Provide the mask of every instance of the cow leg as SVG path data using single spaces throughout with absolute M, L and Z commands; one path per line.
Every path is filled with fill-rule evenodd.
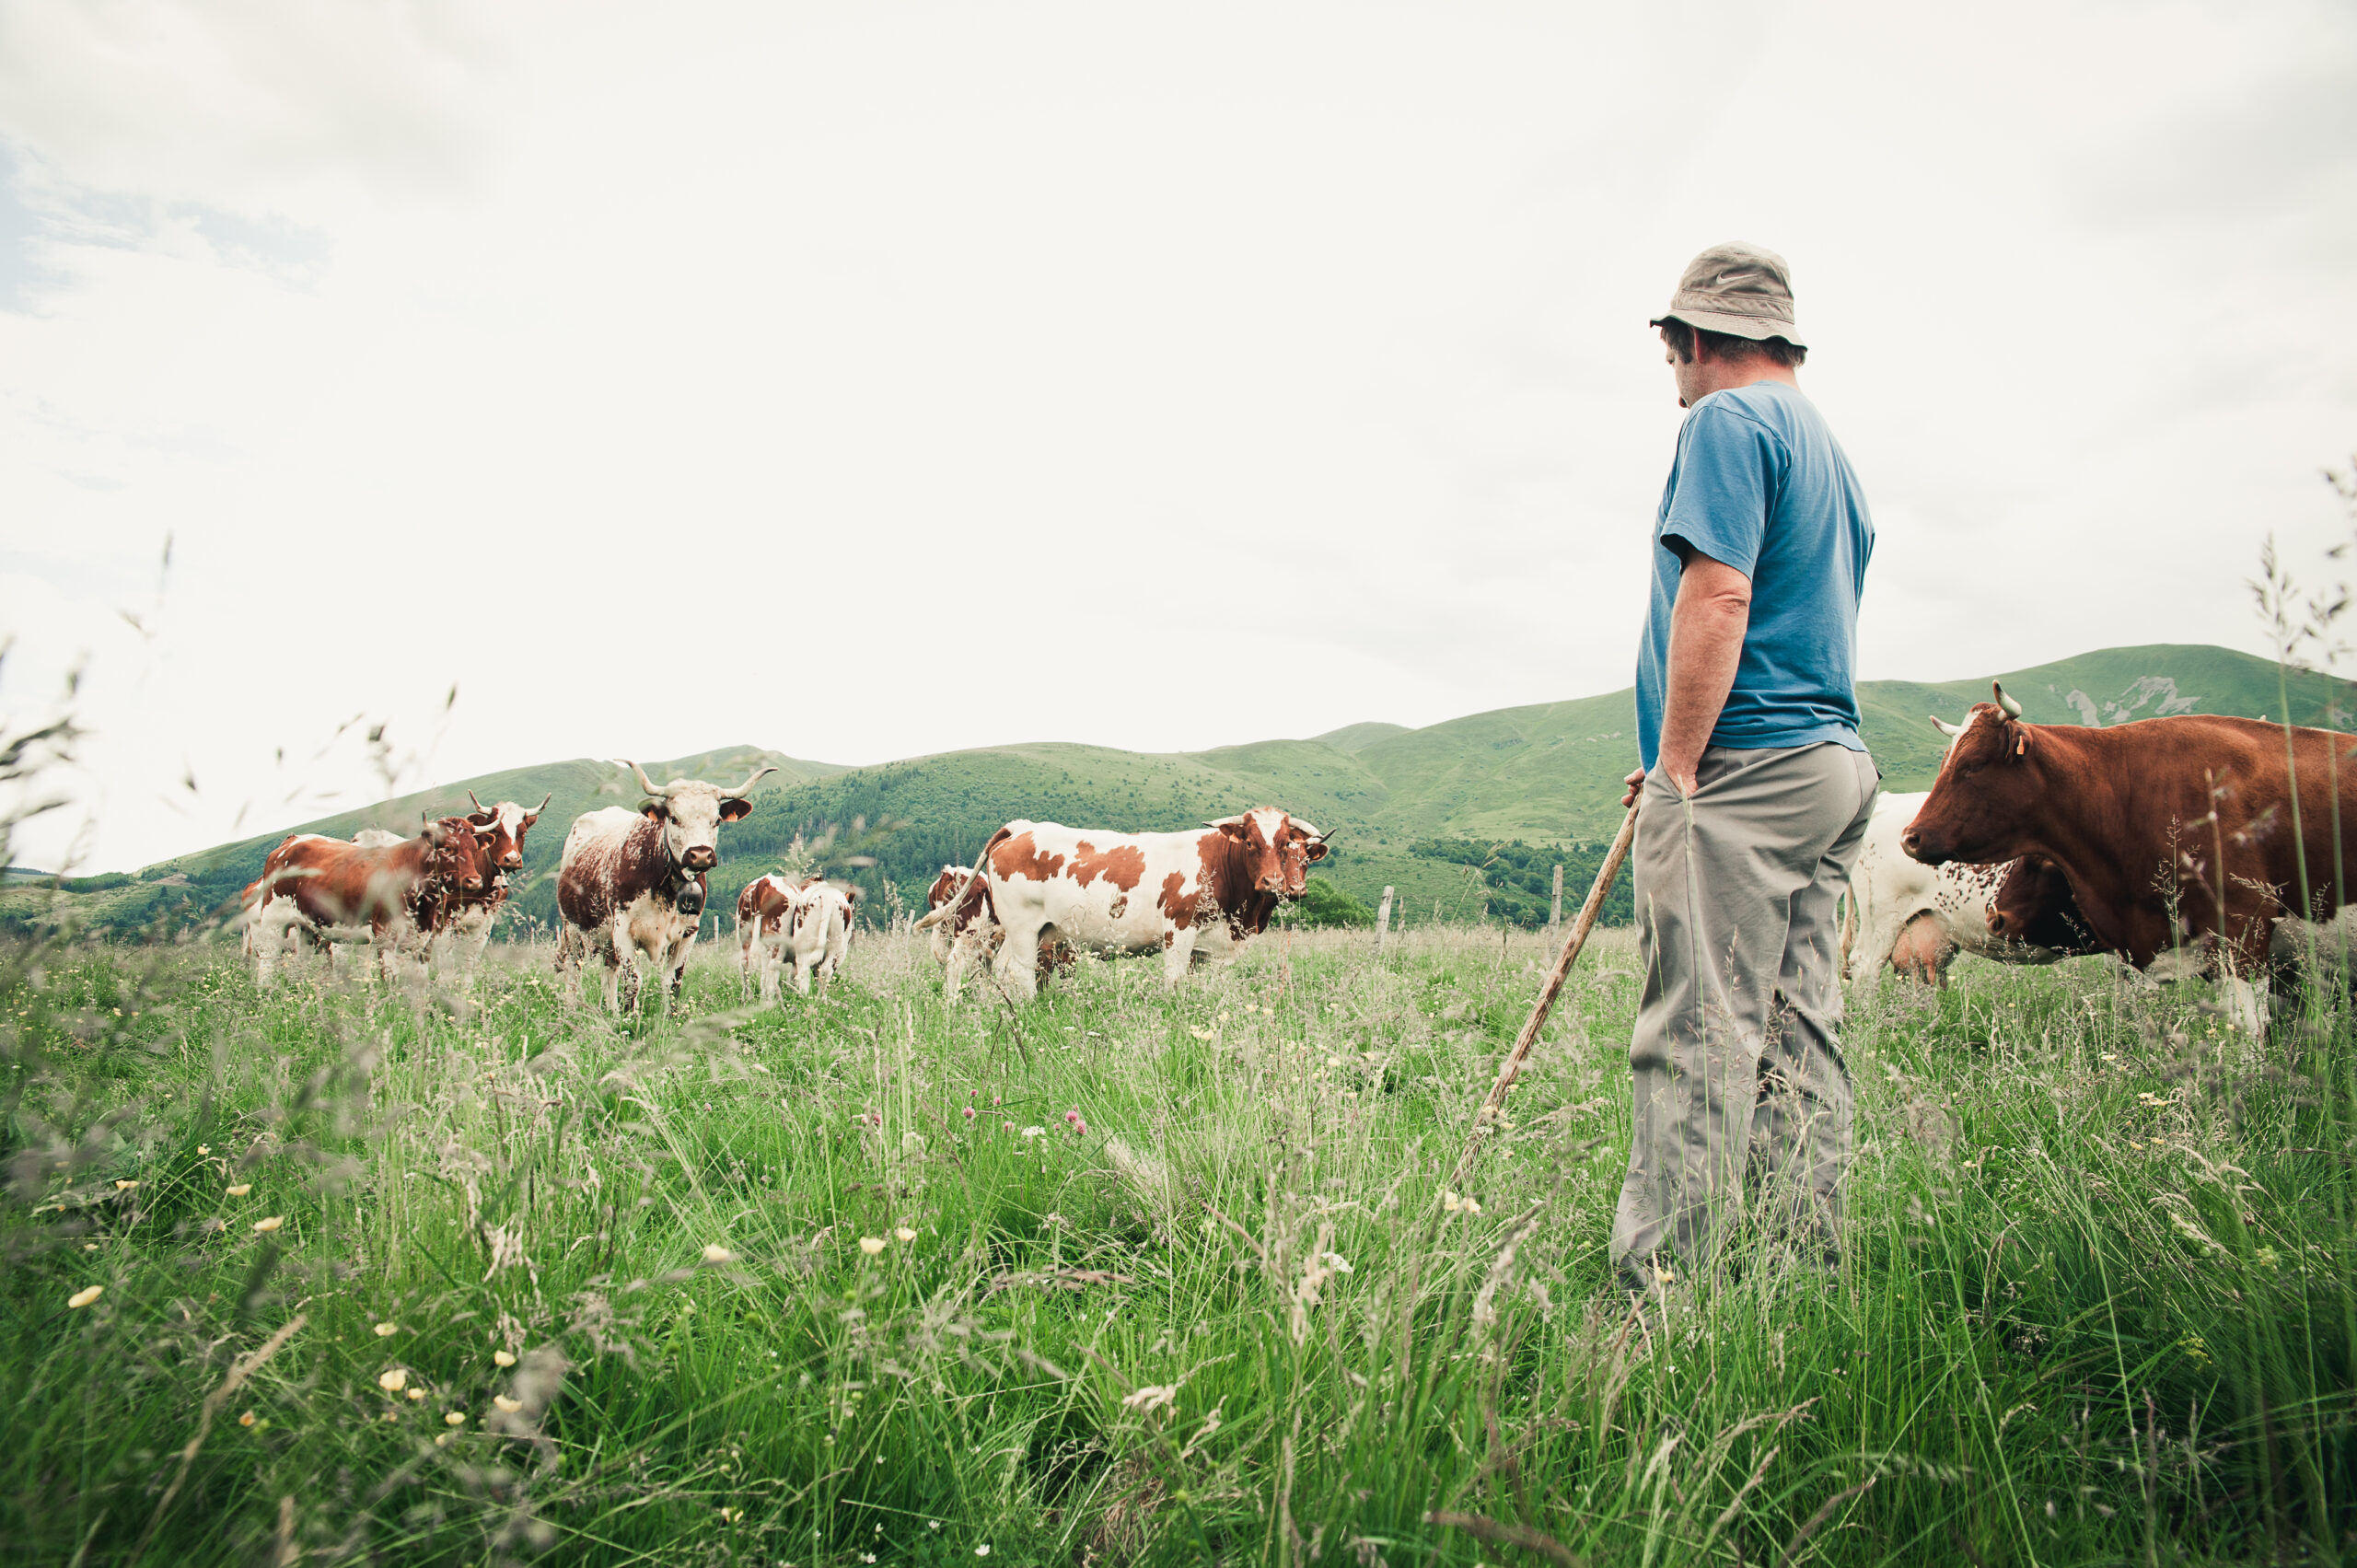
M 2238 973 L 2228 973 L 2222 978 L 2221 989 L 2230 1025 L 2253 1042 L 2263 1041 L 2266 1036 L 2270 1013 L 2268 990 Z
M 944 1005 L 954 1006 L 958 1002 L 967 971 L 981 964 L 985 940 L 982 929 L 978 925 L 956 934 L 949 942 L 945 961 Z
M 1196 929 L 1192 925 L 1167 933 L 1164 956 L 1164 982 L 1166 986 L 1175 986 L 1185 977 L 1195 951 L 1198 936 Z
M 1045 923 L 1028 912 L 1018 912 L 1014 921 L 1003 921 L 1004 938 L 994 963 L 994 980 L 999 989 L 1013 1001 L 1029 1001 L 1037 994 L 1037 963 L 1040 933 Z
M 638 981 L 635 943 L 630 937 L 626 915 L 617 912 L 604 935 L 604 955 L 608 967 L 605 988 L 605 1000 L 609 1013 L 618 1015 L 625 1010 L 622 991 L 624 965 L 630 969 L 628 1009 L 634 1012 L 637 1001 Z
M 569 1008 L 578 1004 L 582 960 L 586 954 L 586 935 L 567 920 L 561 924 L 557 939 L 554 964 L 557 990 L 561 1004 Z
M 666 993 L 661 1004 L 667 1015 L 671 1003 L 679 999 L 683 992 L 685 969 L 701 928 L 700 923 L 682 939 L 673 942 L 667 950 L 665 966 L 667 984 Z
M 247 939 L 253 962 L 257 987 L 267 989 L 273 984 L 278 961 L 282 957 L 289 930 L 275 903 L 266 903 L 258 908 L 249 926 Z

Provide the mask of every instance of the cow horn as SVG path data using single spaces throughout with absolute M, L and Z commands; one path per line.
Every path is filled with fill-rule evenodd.
M 1238 824 L 1245 820 L 1245 814 L 1239 814 L 1215 820 L 1205 819 L 1202 825 L 1208 828 L 1224 830 L 1227 826 Z
M 478 813 L 489 809 L 483 807 L 472 790 L 469 789 L 468 794 L 470 804 Z
M 1943 734 L 1952 738 L 1963 732 L 1963 726 L 1950 724 L 1935 714 L 1929 714 L 1929 719 Z
M 543 813 L 552 796 L 552 791 L 544 794 L 543 801 L 528 815 L 535 818 Z
M 628 768 L 633 772 L 647 797 L 657 799 L 668 799 L 668 790 L 655 784 L 640 765 L 629 759 L 616 759 L 618 763 Z
M 742 798 L 755 783 L 771 772 L 777 771 L 774 765 L 764 765 L 758 769 L 741 784 L 735 789 L 723 792 L 725 798 Z
M 2019 720 L 2024 717 L 2024 711 L 2020 703 L 2003 692 L 2001 683 L 1992 680 L 1992 691 L 1997 704 L 2009 718 Z

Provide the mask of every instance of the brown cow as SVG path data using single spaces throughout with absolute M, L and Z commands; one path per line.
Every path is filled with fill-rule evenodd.
M 2247 979 L 2265 967 L 2277 923 L 2290 915 L 2328 916 L 2338 910 L 2338 889 L 2357 880 L 2357 833 L 2334 834 L 2333 816 L 2357 822 L 2357 771 L 2334 766 L 2332 733 L 2282 726 L 2223 716 L 2181 714 L 2103 727 L 2028 725 L 2016 703 L 1993 687 L 1996 702 L 1974 705 L 1947 755 L 1933 791 L 1901 838 L 1907 854 L 1927 864 L 2038 857 L 2061 868 L 2094 945 L 2141 970 L 2180 947 L 2212 971 L 2223 967 L 2237 1020 L 2256 1029 L 2264 1006 Z M 2337 835 L 2348 847 L 2337 869 L 2331 854 Z M 2295 784 L 2305 822 L 2294 823 L 2293 794 Z
M 488 944 L 499 911 L 510 896 L 510 876 L 522 870 L 526 836 L 545 809 L 552 796 L 546 796 L 539 807 L 528 809 L 510 800 L 485 807 L 469 790 L 472 810 L 467 818 L 478 836 L 482 885 L 476 892 L 463 894 L 447 927 L 434 942 L 438 960 L 463 979 L 473 971 Z
M 291 834 L 271 852 L 253 890 L 256 907 L 247 937 L 259 984 L 271 982 L 275 959 L 292 939 L 325 942 L 337 928 L 366 927 L 374 954 L 387 980 L 394 979 L 396 956 L 415 950 L 421 957 L 426 941 L 448 921 L 461 897 L 482 887 L 479 845 L 471 825 L 462 816 L 426 821 L 419 837 L 388 847 L 368 847 L 314 834 Z

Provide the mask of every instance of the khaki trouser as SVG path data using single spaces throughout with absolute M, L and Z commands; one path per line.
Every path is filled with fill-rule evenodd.
M 1755 1179 L 1751 1208 L 1805 1233 L 1829 1256 L 1852 1135 L 1852 1095 L 1837 1033 L 1841 1013 L 1836 904 L 1867 828 L 1879 780 L 1870 758 L 1832 743 L 1779 749 L 1708 749 L 1700 763 L 1696 794 L 1685 798 L 1657 767 L 1647 776 L 1634 843 L 1634 893 L 1645 981 L 1632 1039 L 1632 1147 L 1613 1229 L 1612 1255 L 1627 1283 L 1643 1290 L 1655 1280 L 1655 1260 L 1704 1268 L 1747 1202 L 1747 1175 Z

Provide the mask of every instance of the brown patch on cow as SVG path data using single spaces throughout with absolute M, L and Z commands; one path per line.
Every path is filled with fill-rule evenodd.
M 1187 878 L 1182 872 L 1173 871 L 1164 878 L 1157 904 L 1175 930 L 1184 930 L 1193 923 L 1196 912 L 1196 898 L 1181 895 Z
M 1145 859 L 1144 851 L 1133 845 L 1121 845 L 1100 853 L 1086 839 L 1077 843 L 1071 865 L 1071 875 L 1078 885 L 1085 887 L 1100 877 L 1124 893 L 1134 889 L 1144 877 Z
M 465 817 L 450 817 L 430 824 L 419 836 L 389 847 L 369 848 L 311 835 L 291 834 L 271 852 L 252 892 L 260 905 L 290 900 L 301 918 L 314 926 L 367 923 L 378 937 L 405 921 L 429 935 L 442 930 L 458 912 L 461 895 L 482 893 L 482 843 Z
M 1108 917 L 1118 921 L 1125 916 L 1128 906 L 1128 896 L 1124 893 L 1116 896 L 1109 905 L 1108 911 Z
M 992 869 L 999 877 L 1010 879 L 1018 876 L 1043 883 L 1056 877 L 1065 864 L 1064 855 L 1041 853 L 1028 830 L 994 844 L 989 853 Z
M 740 892 L 737 903 L 737 920 L 740 930 L 749 925 L 754 929 L 745 932 L 744 939 L 749 941 L 754 935 L 766 935 L 775 933 L 781 928 L 787 905 L 786 896 L 772 879 L 765 876 L 746 886 Z

